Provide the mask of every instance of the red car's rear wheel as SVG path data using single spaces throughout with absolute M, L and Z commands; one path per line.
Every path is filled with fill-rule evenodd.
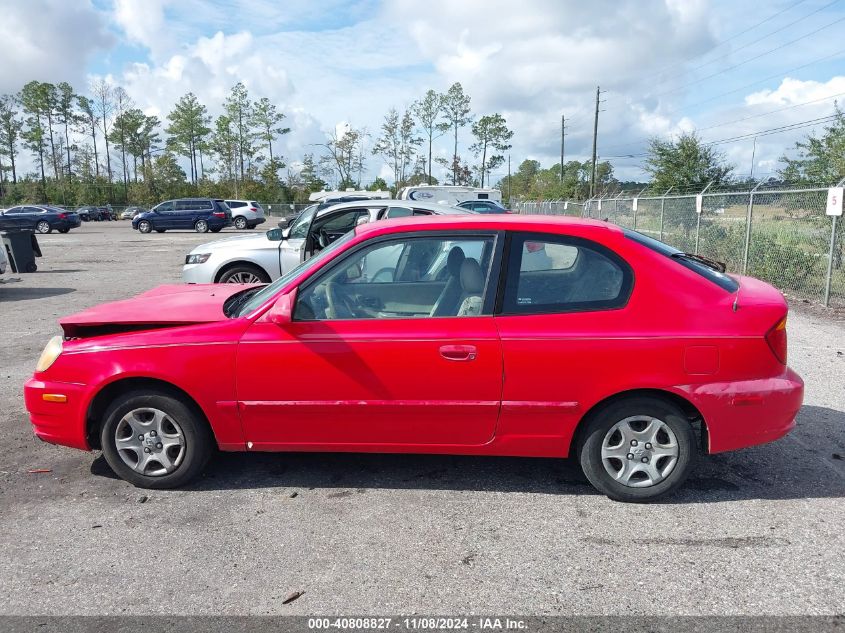
M 633 502 L 652 501 L 669 494 L 684 482 L 696 457 L 696 436 L 683 411 L 672 403 L 658 398 L 634 397 L 614 403 L 597 413 L 588 421 L 579 449 L 579 458 L 586 477 L 596 488 L 614 500 Z

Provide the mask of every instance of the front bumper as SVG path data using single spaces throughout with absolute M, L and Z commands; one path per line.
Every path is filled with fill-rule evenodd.
M 32 378 L 24 385 L 24 395 L 26 407 L 36 436 L 46 442 L 86 450 L 90 450 L 86 435 L 86 425 L 87 399 L 86 386 L 81 384 L 39 380 Z M 65 402 L 44 401 L 45 394 L 53 396 L 59 395 L 67 397 Z
M 214 283 L 215 264 L 210 260 L 202 264 L 187 264 L 183 265 L 182 276 L 182 282 L 190 284 L 207 284 Z
M 771 378 L 687 386 L 679 388 L 681 392 L 698 407 L 706 422 L 709 438 L 709 453 L 717 453 L 749 447 L 774 441 L 789 433 L 795 426 L 795 418 L 803 402 L 804 382 L 794 371 L 787 367 L 781 375 Z

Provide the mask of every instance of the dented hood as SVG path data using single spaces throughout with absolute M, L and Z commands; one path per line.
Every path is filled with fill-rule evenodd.
M 129 299 L 101 304 L 70 316 L 60 319 L 60 323 L 67 337 L 75 337 L 172 326 L 214 322 L 226 319 L 223 309 L 224 302 L 231 296 L 249 287 L 238 284 L 206 284 L 202 285 L 163 285 Z

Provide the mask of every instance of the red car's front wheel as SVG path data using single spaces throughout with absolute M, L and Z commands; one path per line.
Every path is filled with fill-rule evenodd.
M 211 455 L 214 443 L 211 432 L 206 422 L 189 405 L 173 395 L 160 393 L 135 391 L 122 395 L 107 410 L 101 432 L 101 445 L 105 459 L 117 475 L 138 487 L 159 489 L 176 487 L 186 484 L 201 472 Z

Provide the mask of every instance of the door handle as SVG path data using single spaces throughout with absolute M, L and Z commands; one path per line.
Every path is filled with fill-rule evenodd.
M 471 361 L 476 359 L 477 353 L 477 348 L 472 345 L 445 345 L 440 347 L 440 355 L 447 360 L 456 361 Z

